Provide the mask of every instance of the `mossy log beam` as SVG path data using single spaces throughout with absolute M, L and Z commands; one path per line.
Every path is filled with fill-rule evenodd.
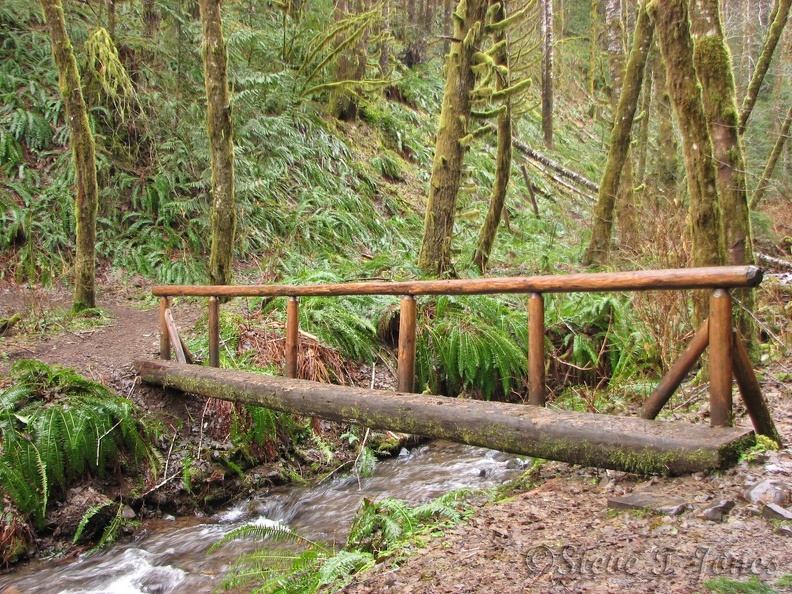
M 219 285 L 211 286 L 189 285 L 156 286 L 151 290 L 154 296 L 213 296 L 220 297 L 287 296 L 395 295 L 399 296 L 434 295 L 471 295 L 475 294 L 593 292 L 660 290 L 681 290 L 715 288 L 755 287 L 761 282 L 763 274 L 760 268 L 753 266 L 718 266 L 698 268 L 599 273 L 588 273 L 524 277 L 505 277 L 395 282 L 360 282 L 314 285 L 247 285 L 241 286 Z
M 496 449 L 501 451 L 586 465 L 643 473 L 677 474 L 723 468 L 734 462 L 740 451 L 756 442 L 753 432 L 747 429 L 698 427 L 683 423 L 647 421 L 643 419 L 550 410 L 539 407 L 372 390 L 275 377 L 245 372 L 184 365 L 161 361 L 135 361 L 135 368 L 145 382 L 205 396 L 340 422 L 356 423 L 375 429 L 400 431 Z

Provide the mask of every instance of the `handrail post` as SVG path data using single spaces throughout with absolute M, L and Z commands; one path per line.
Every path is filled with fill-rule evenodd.
M 732 357 L 731 353 L 732 345 L 732 308 L 731 297 L 725 289 L 714 289 L 710 299 L 709 338 L 710 370 L 710 423 L 712 427 L 732 425 Z
M 544 302 L 542 294 L 533 292 L 529 296 L 529 312 L 528 321 L 529 325 L 528 340 L 528 379 L 529 405 L 544 406 L 546 401 L 545 388 L 545 360 L 544 356 L 545 340 Z
M 298 370 L 298 354 L 299 332 L 299 301 L 297 296 L 289 296 L 287 304 L 286 339 L 285 348 L 285 376 L 288 378 L 297 378 Z
M 397 391 L 402 392 L 414 392 L 415 378 L 416 336 L 416 301 L 413 295 L 402 296 L 400 304 L 400 317 L 398 349 Z
M 212 367 L 219 367 L 219 301 L 216 296 L 209 296 L 208 324 L 209 340 L 209 365 Z
M 170 306 L 170 297 L 160 297 L 159 304 L 160 357 L 165 360 L 171 360 L 171 347 L 166 317 L 166 313 Z

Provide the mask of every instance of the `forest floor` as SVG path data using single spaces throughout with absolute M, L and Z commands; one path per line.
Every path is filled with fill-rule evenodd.
M 532 479 L 532 488 L 520 490 L 504 501 L 484 504 L 468 521 L 410 550 L 406 561 L 382 563 L 342 591 L 349 594 L 388 592 L 419 594 L 462 593 L 591 593 L 708 592 L 713 580 L 760 581 L 782 592 L 792 592 L 792 522 L 772 518 L 767 503 L 777 502 L 792 518 L 792 447 L 792 383 L 775 380 L 773 376 L 789 377 L 790 363 L 766 368 L 763 388 L 786 449 L 759 454 L 751 463 L 743 461 L 729 471 L 676 477 L 641 477 L 627 473 L 546 462 Z M 610 501 L 640 493 L 639 510 L 614 510 Z M 774 592 L 766 589 L 722 590 L 718 592 Z M 738 425 L 749 425 L 748 418 L 740 417 Z
M 792 510 L 792 360 L 772 363 L 762 370 L 761 382 L 786 450 L 763 452 L 725 472 L 678 477 L 641 478 L 633 474 L 548 462 L 537 468 L 528 482 L 503 501 L 482 503 L 474 515 L 462 524 L 405 552 L 407 560 L 385 561 L 343 591 L 357 594 L 381 592 L 428 593 L 604 592 L 706 592 L 709 579 L 726 578 L 737 580 L 759 579 L 782 592 L 792 592 L 792 523 L 778 518 Z M 185 443 L 196 440 L 204 402 L 141 385 L 132 368 L 133 360 L 158 356 L 158 314 L 154 306 L 141 297 L 148 291 L 141 283 L 110 283 L 102 287 L 98 301 L 110 320 L 105 325 L 81 330 L 58 328 L 54 321 L 48 333 L 16 335 L 0 339 L 0 379 L 16 359 L 30 358 L 71 367 L 110 386 L 152 414 L 193 425 L 184 435 Z M 0 317 L 16 310 L 34 316 L 69 306 L 69 296 L 62 292 L 0 287 Z M 180 327 L 192 327 L 204 313 L 198 303 L 181 303 L 175 316 Z M 636 510 L 615 510 L 611 500 L 638 493 L 648 497 Z M 174 488 L 162 488 L 161 500 L 170 502 L 174 513 L 194 513 L 186 502 L 173 509 Z M 749 424 L 743 410 L 738 408 L 738 425 Z M 702 422 L 700 411 L 687 414 L 691 422 Z M 110 490 L 110 497 L 124 494 Z

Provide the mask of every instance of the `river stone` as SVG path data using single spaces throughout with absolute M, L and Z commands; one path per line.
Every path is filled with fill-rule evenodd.
M 773 503 L 766 503 L 763 512 L 763 516 L 768 519 L 785 520 L 792 521 L 792 511 L 791 511 Z
M 674 516 L 680 514 L 686 510 L 688 506 L 687 502 L 679 497 L 669 496 L 649 491 L 640 491 L 622 497 L 608 498 L 608 508 L 619 510 L 628 510 L 632 509 L 643 510 L 650 510 L 656 513 Z
M 131 520 L 135 518 L 136 517 L 136 513 L 134 511 L 129 505 L 125 505 L 122 510 L 122 517 L 126 520 Z
M 745 498 L 752 503 L 771 503 L 782 506 L 786 505 L 789 501 L 790 495 L 789 489 L 783 484 L 776 480 L 768 479 L 760 482 L 748 488 L 745 493 Z
M 735 502 L 730 500 L 724 500 L 713 506 L 704 509 L 701 515 L 706 519 L 715 522 L 723 522 L 725 517 L 735 506 Z

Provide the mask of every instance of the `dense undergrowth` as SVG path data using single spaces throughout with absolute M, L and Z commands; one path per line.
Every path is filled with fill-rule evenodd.
M 283 282 L 297 284 L 421 278 L 416 263 L 442 85 L 440 47 L 428 52 L 425 63 L 409 66 L 396 60 L 384 83 L 356 87 L 358 118 L 341 122 L 328 115 L 332 77 L 332 2 L 320 1 L 296 19 L 271 6 L 257 11 L 240 2 L 228 2 L 224 13 L 233 101 L 238 232 L 235 250 L 239 283 Z M 161 21 L 152 37 L 143 33 L 142 3 L 118 3 L 113 39 L 99 28 L 108 26 L 108 14 L 89 3 L 67 3 L 68 29 L 77 49 L 96 142 L 101 193 L 97 250 L 101 268 L 162 283 L 205 283 L 209 246 L 210 176 L 200 55 L 200 24 L 192 3 L 158 1 Z M 71 156 L 63 106 L 38 3 L 32 0 L 6 0 L 0 12 L 0 281 L 47 285 L 69 278 L 74 238 Z M 690 298 L 675 292 L 631 295 L 588 294 L 547 296 L 546 308 L 548 376 L 552 405 L 602 413 L 636 403 L 682 350 L 693 331 Z M 48 502 L 75 478 L 144 455 L 156 469 L 156 457 L 137 442 L 130 420 L 123 420 L 118 459 L 86 439 L 74 441 L 70 429 L 92 427 L 98 435 L 134 413 L 112 397 L 89 398 L 95 387 L 64 373 L 30 365 L 17 367 L 15 386 L 2 392 L 3 482 L 5 525 L 29 541 L 32 528 L 40 525 Z M 419 298 L 417 392 L 521 402 L 526 397 L 527 301 L 522 295 Z M 585 189 L 571 189 L 547 171 L 515 155 L 506 216 L 490 260 L 490 274 L 548 274 L 575 270 L 585 245 L 594 197 Z M 300 377 L 352 384 L 357 367 L 381 361 L 393 366 L 399 302 L 391 297 L 317 298 L 301 299 Z M 545 151 L 557 162 L 597 181 L 605 158 L 609 120 L 607 67 L 599 61 L 593 97 L 585 87 L 588 65 L 587 14 L 578 5 L 568 7 L 565 35 L 557 50 L 560 74 L 554 150 Z M 285 301 L 276 298 L 223 309 L 221 366 L 283 372 Z M 618 233 L 614 267 L 628 269 L 678 267 L 687 264 L 682 191 L 678 200 L 649 199 L 631 215 L 637 224 Z M 229 472 L 242 474 L 244 465 L 276 458 L 280 449 L 311 441 L 315 450 L 330 450 L 305 422 L 259 409 L 231 406 L 216 410 L 226 420 L 217 435 L 233 435 L 234 453 L 228 457 Z M 454 233 L 455 274 L 463 278 L 481 275 L 471 260 L 494 177 L 494 142 L 485 135 L 469 149 Z M 771 282 L 760 290 L 757 311 L 766 341 L 757 347 L 768 358 L 789 355 L 788 293 Z M 542 147 L 537 84 L 516 121 L 516 136 L 528 146 Z M 755 170 L 769 147 L 761 131 L 769 129 L 772 118 L 758 109 L 749 149 Z M 66 377 L 82 391 L 66 414 L 50 384 Z M 767 244 L 779 244 L 772 221 L 760 213 L 754 215 L 755 231 Z M 205 332 L 200 326 L 189 346 L 201 358 L 206 358 Z M 188 492 L 198 469 L 185 459 L 182 480 Z M 20 325 L 40 331 L 48 316 L 31 316 Z M 382 77 L 372 51 L 368 67 L 370 78 Z M 537 198 L 539 217 L 530 209 L 528 182 Z M 650 172 L 659 148 L 645 148 Z M 394 56 L 404 49 L 404 40 L 394 37 Z M 91 407 L 105 401 L 90 417 L 80 406 Z M 536 65 L 526 67 L 526 76 L 536 76 Z

